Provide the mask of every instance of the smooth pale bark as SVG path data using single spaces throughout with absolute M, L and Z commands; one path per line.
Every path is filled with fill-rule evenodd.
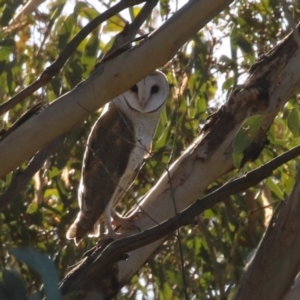
M 259 114 L 264 116 L 261 128 L 253 144 L 249 147 L 250 153 L 246 159 L 252 159 L 251 155 L 257 150 L 262 149 L 266 140 L 266 133 L 278 112 L 289 99 L 290 95 L 294 94 L 300 87 L 300 53 L 298 44 L 293 35 L 291 35 L 253 67 L 250 75 L 243 88 L 233 92 L 226 104 L 222 107 L 220 115 L 211 128 L 196 140 L 171 167 L 169 174 L 165 173 L 159 181 L 145 197 L 137 210 L 145 211 L 150 218 L 142 214 L 136 221 L 136 225 L 140 228 L 145 229 L 174 216 L 174 209 L 173 198 L 176 203 L 177 210 L 180 211 L 188 206 L 199 197 L 209 184 L 233 168 L 232 155 L 232 143 L 236 133 L 246 118 L 252 115 Z M 163 241 L 159 241 L 132 252 L 127 260 L 118 262 L 120 282 L 125 283 L 131 277 Z
M 233 168 L 232 156 L 233 152 L 232 143 L 235 135 L 243 123 L 249 116 L 258 114 L 264 117 L 259 131 L 253 142 L 244 152 L 245 161 L 255 159 L 263 148 L 266 141 L 266 134 L 276 115 L 289 99 L 290 95 L 296 93 L 300 86 L 300 65 L 299 36 L 297 30 L 295 34 L 291 34 L 272 50 L 264 56 L 250 69 L 248 78 L 243 87 L 234 91 L 230 96 L 226 104 L 211 118 L 210 122 L 204 129 L 202 133 L 195 141 L 170 168 L 144 198 L 141 204 L 130 215 L 136 217 L 135 223 L 141 230 L 145 230 L 174 216 L 174 201 L 179 212 L 197 199 L 209 184 Z M 97 269 L 96 259 L 90 266 L 78 267 L 80 271 L 76 277 L 68 282 L 68 286 L 65 291 L 92 291 L 96 289 L 101 292 L 101 278 L 105 277 L 105 283 L 109 282 L 108 277 L 118 288 L 126 283 L 139 269 L 153 252 L 160 246 L 164 239 L 161 239 L 144 247 L 128 253 L 128 258 L 117 262 L 109 269 L 110 273 L 106 276 L 107 270 Z M 291 274 L 290 281 L 283 289 L 290 288 L 295 274 Z M 127 230 L 122 230 L 124 234 L 133 234 Z M 259 299 L 276 299 L 265 295 L 265 298 Z M 260 275 L 256 272 L 257 280 L 260 280 Z M 276 261 L 270 262 L 276 266 Z M 300 244 L 297 251 L 300 253 Z M 250 299 L 246 297 L 238 299 Z M 280 280 L 276 284 L 280 285 Z M 252 291 L 256 286 L 252 286 Z
M 284 204 L 278 215 L 272 219 L 266 232 L 264 237 L 261 242 L 253 259 L 250 263 L 245 273 L 242 278 L 236 295 L 234 300 L 263 300 L 267 299 L 278 300 L 283 300 L 284 296 L 293 283 L 295 277 L 299 271 L 300 265 L 300 175 L 299 170 L 294 188 L 289 198 Z M 286 299 L 292 299 L 294 298 L 284 298 Z
M 106 62 L 93 72 L 89 78 L 74 89 L 61 97 L 46 108 L 39 114 L 33 117 L 13 132 L 0 143 L 0 178 L 16 168 L 23 162 L 31 157 L 53 139 L 70 130 L 90 113 L 96 110 L 107 102 L 120 94 L 154 70 L 160 67 L 172 58 L 180 47 L 202 27 L 223 9 L 230 4 L 233 0 L 220 0 L 216 1 L 204 0 L 197 0 L 189 2 L 177 12 L 161 27 L 138 46 Z

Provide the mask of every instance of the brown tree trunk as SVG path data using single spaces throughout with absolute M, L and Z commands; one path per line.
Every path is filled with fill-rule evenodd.
M 300 172 L 298 172 L 294 188 L 289 198 L 282 204 L 278 213 L 274 215 L 262 240 L 254 256 L 241 280 L 237 293 L 234 299 L 239 300 L 245 299 L 250 300 L 266 300 L 264 299 L 280 300 L 284 299 L 284 296 L 293 284 L 294 280 L 300 269 Z

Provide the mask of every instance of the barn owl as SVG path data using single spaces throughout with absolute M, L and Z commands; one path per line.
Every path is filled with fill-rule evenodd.
M 78 198 L 80 210 L 76 219 L 67 232 L 67 239 L 73 239 L 77 245 L 87 233 L 91 236 L 99 236 L 99 224 L 103 219 L 106 225 L 108 237 L 117 238 L 113 227 L 118 225 L 129 226 L 129 220 L 118 215 L 114 208 L 132 184 L 144 160 L 149 154 L 151 150 L 152 139 L 163 107 L 166 101 L 169 89 L 167 79 L 161 71 L 156 71 L 146 77 L 121 95 L 115 98 L 106 105 L 99 119 L 95 122 L 88 139 L 83 161 L 82 174 L 78 192 Z

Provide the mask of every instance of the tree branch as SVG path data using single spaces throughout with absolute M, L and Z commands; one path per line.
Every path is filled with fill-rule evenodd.
M 259 114 L 263 116 L 259 131 L 254 141 L 244 152 L 244 162 L 255 159 L 263 148 L 266 141 L 266 134 L 275 116 L 288 100 L 290 95 L 296 92 L 300 85 L 300 76 L 299 72 L 300 64 L 300 53 L 292 33 L 284 41 L 262 57 L 250 70 L 250 74 L 243 88 L 234 91 L 224 106 L 212 117 L 199 136 L 172 165 L 163 175 L 157 183 L 146 195 L 129 216 L 134 218 L 134 223 L 142 232 L 175 216 L 174 207 L 174 200 L 178 211 L 182 211 L 199 197 L 212 182 L 233 168 L 232 154 L 233 150 L 232 144 L 235 136 L 246 118 L 252 115 Z M 112 280 L 121 286 L 127 282 L 145 262 L 150 255 L 161 245 L 165 237 L 129 253 L 127 259 L 118 261 L 110 271 L 111 277 L 107 280 Z M 120 228 L 120 233 L 126 236 L 131 235 L 137 232 Z M 96 273 L 96 268 L 92 271 Z
M 5 113 L 48 82 L 61 70 L 67 61 L 76 50 L 80 43 L 95 29 L 102 23 L 126 8 L 145 2 L 145 0 L 122 0 L 114 6 L 104 12 L 94 19 L 81 29 L 77 35 L 69 42 L 59 56 L 50 66 L 46 68 L 36 81 L 31 84 L 26 88 L 16 95 L 4 103 L 0 105 L 0 115 Z
M 180 226 L 188 225 L 193 221 L 195 217 L 234 194 L 242 192 L 255 185 L 264 179 L 272 175 L 273 171 L 282 165 L 300 155 L 300 146 L 297 146 L 260 167 L 250 172 L 239 178 L 234 179 L 228 182 L 224 185 L 208 195 L 198 200 L 187 209 L 170 219 L 160 224 L 135 235 L 120 239 L 99 248 L 97 247 L 92 248 L 82 260 L 61 282 L 61 289 L 63 296 L 71 292 L 86 295 L 91 286 L 94 286 L 92 282 L 97 281 L 98 292 L 103 292 L 103 286 L 99 278 L 105 278 L 106 269 L 114 269 L 113 265 L 119 260 L 126 258 L 126 253 L 142 247 L 160 239 L 165 238 Z M 118 289 L 122 287 L 118 284 Z M 115 293 L 119 290 L 114 290 Z
M 120 48 L 125 44 L 133 40 L 141 26 L 150 15 L 152 11 L 157 4 L 159 0 L 148 0 L 143 7 L 137 16 L 132 22 L 132 23 L 126 25 L 124 29 L 116 36 L 113 44 L 110 50 L 108 51 L 107 56 L 111 53 L 115 51 L 116 49 Z
M 300 268 L 300 217 L 300 171 L 298 171 L 293 190 L 288 200 L 285 201 L 277 215 L 274 215 L 263 238 L 260 243 L 254 256 L 241 280 L 237 293 L 234 298 L 236 300 L 243 299 L 252 300 L 262 300 L 266 299 L 281 300 L 291 287 Z
M 0 178 L 17 167 L 25 160 L 31 157 L 48 142 L 68 131 L 81 121 L 90 113 L 102 106 L 107 102 L 117 96 L 173 57 L 178 49 L 195 33 L 233 0 L 221 0 L 215 1 L 205 0 L 189 2 L 172 16 L 164 25 L 136 47 L 106 62 L 94 71 L 89 78 L 74 89 L 53 102 L 39 114 L 26 122 L 0 143 Z M 13 152 L 9 149 L 22 149 L 22 152 Z
M 26 186 L 29 181 L 32 177 L 42 166 L 46 159 L 58 149 L 63 142 L 64 136 L 55 140 L 48 145 L 42 150 L 37 153 L 24 171 L 18 171 L 7 189 L 0 197 L 0 211 L 2 211 L 8 203 L 12 201 Z M 125 27 L 123 31 L 117 35 L 116 39 L 117 43 L 114 43 L 111 49 L 113 51 L 121 45 L 125 44 L 131 41 L 134 37 L 142 24 L 152 11 L 156 4 L 157 4 L 158 0 L 153 0 L 146 3 L 137 17 L 132 23 Z M 30 118 L 34 114 L 40 109 L 42 103 L 38 103 L 29 110 L 14 124 L 9 128 L 9 130 L 2 135 L 1 140 L 2 140 L 18 127 Z
M 47 158 L 57 150 L 63 143 L 65 136 L 65 134 L 53 141 L 43 149 L 36 154 L 31 160 L 25 170 L 18 170 L 12 180 L 9 186 L 3 193 L 0 197 L 0 212 L 12 201 L 13 201 L 15 197 L 25 189 L 28 183 L 33 176 L 43 165 Z

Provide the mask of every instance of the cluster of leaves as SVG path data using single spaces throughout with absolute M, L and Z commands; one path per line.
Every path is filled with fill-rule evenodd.
M 59 281 L 57 272 L 55 267 L 52 261 L 45 254 L 41 254 L 31 248 L 19 249 L 14 248 L 9 251 L 9 255 L 10 254 L 14 256 L 19 260 L 25 263 L 29 266 L 36 272 L 39 274 L 43 282 L 43 288 L 45 296 L 49 300 L 61 300 L 61 294 L 58 288 Z M 2 273 L 2 282 L 0 282 L 0 293 L 1 299 L 9 300 L 27 300 L 26 293 L 26 288 L 19 274 L 14 270 L 4 270 Z M 42 299 L 41 295 L 37 291 L 29 298 L 32 300 L 37 300 Z
M 153 154 L 146 162 L 135 183 L 118 208 L 124 214 L 137 200 L 149 190 L 168 167 L 193 140 L 209 114 L 216 110 L 219 104 L 218 97 L 222 93 L 221 102 L 260 55 L 278 43 L 288 33 L 288 25 L 282 8 L 276 0 L 252 1 L 241 0 L 225 11 L 192 39 L 163 70 L 167 75 L 172 87 L 169 100 L 162 114 L 154 140 Z M 149 297 L 164 299 L 182 299 L 184 287 L 192 299 L 219 299 L 235 287 L 239 280 L 246 262 L 257 245 L 267 225 L 274 206 L 291 191 L 296 166 L 292 162 L 277 171 L 264 183 L 242 194 L 234 196 L 204 213 L 195 223 L 180 230 L 184 261 L 184 267 L 180 261 L 177 233 L 168 240 L 123 290 L 119 299 L 145 299 Z M 50 256 L 54 262 L 61 278 L 68 272 L 68 267 L 76 263 L 87 249 L 96 241 L 87 238 L 77 247 L 65 239 L 65 232 L 77 214 L 77 189 L 80 176 L 82 158 L 89 130 L 99 114 L 92 114 L 86 121 L 69 133 L 59 151 L 51 156 L 22 192 L 0 214 L 0 263 L 2 270 L 8 268 L 17 270 L 22 274 L 28 296 L 40 288 L 43 279 L 12 257 L 9 251 L 12 247 L 30 246 Z M 44 8 L 28 17 L 21 26 L 10 30 L 5 29 L 9 24 L 21 2 L 17 0 L 0 1 L 0 104 L 4 102 L 34 81 L 50 63 L 54 61 L 67 44 L 84 25 L 100 13 L 97 8 L 86 2 L 77 2 L 71 10 L 64 0 L 48 1 L 43 4 Z M 7 129 L 33 104 L 39 101 L 51 102 L 74 87 L 91 73 L 95 64 L 108 50 L 112 44 L 113 36 L 124 28 L 126 18 L 135 18 L 139 8 L 130 8 L 129 13 L 117 15 L 89 35 L 80 45 L 60 73 L 45 86 L 4 115 L 1 121 L 1 129 Z M 244 172 L 261 164 L 299 143 L 299 118 L 296 98 L 287 105 L 270 130 L 269 143 L 258 160 L 244 167 L 240 172 Z M 161 0 L 150 19 L 139 32 L 144 33 L 155 29 L 156 24 L 170 16 L 176 6 L 176 1 Z M 14 174 L 10 174 L 0 181 L 0 191 L 4 192 L 9 185 Z M 208 192 L 237 175 L 233 173 L 225 176 L 209 188 Z M 2 271 L 2 280 L 6 282 L 14 274 Z M 299 8 L 292 7 L 294 17 L 299 18 Z M 107 9 L 116 1 L 102 1 Z M 183 284 L 182 267 L 187 283 Z M 16 173 L 26 167 L 25 162 Z

